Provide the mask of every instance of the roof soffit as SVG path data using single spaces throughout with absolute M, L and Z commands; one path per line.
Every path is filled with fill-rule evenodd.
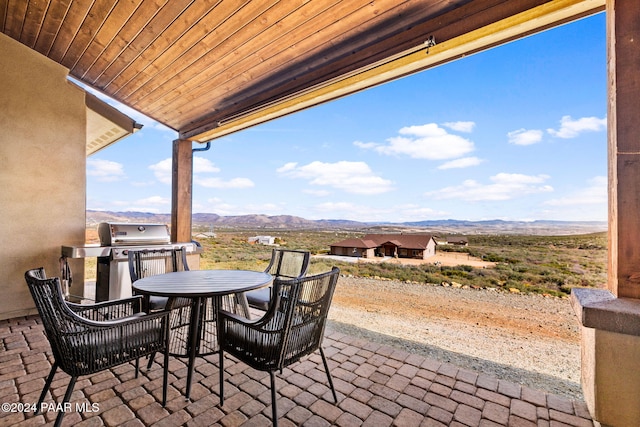
M 0 0 L 0 31 L 68 68 L 73 77 L 179 132 L 181 138 L 202 142 L 389 81 L 604 9 L 605 0 L 413 0 L 401 2 L 394 0 L 293 0 L 285 2 L 266 0 L 240 2 L 229 0 L 134 0 L 129 2 L 81 0 L 12 2 Z M 433 35 L 437 43 L 427 55 L 424 42 Z
M 128 136 L 139 130 L 142 126 L 126 115 L 89 93 L 85 92 L 86 115 L 87 119 L 86 130 L 87 135 L 86 152 L 87 156 L 91 155 L 123 138 Z
M 421 71 L 527 36 L 537 32 L 603 11 L 605 0 L 569 0 L 567 1 L 554 1 L 527 11 L 438 43 L 428 50 L 422 45 L 340 76 L 242 112 L 219 121 L 212 121 L 200 126 L 183 130 L 181 137 L 201 142 L 216 138 L 289 114 Z

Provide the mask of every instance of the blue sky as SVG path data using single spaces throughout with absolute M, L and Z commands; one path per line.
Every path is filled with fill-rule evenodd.
M 606 63 L 605 16 L 600 14 L 496 48 L 212 141 L 211 150 L 194 154 L 193 213 L 206 212 L 227 216 L 248 214 L 293 215 L 309 219 L 339 219 L 398 222 L 441 219 L 480 220 L 554 220 L 607 221 Z M 176 133 L 126 108 L 120 109 L 145 125 L 141 131 L 87 158 L 87 208 L 93 210 L 171 212 L 171 154 Z

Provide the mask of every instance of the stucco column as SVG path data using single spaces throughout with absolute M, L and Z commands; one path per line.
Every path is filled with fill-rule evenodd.
M 607 0 L 608 119 L 609 229 L 608 250 L 608 289 L 573 289 L 572 304 L 582 325 L 581 336 L 581 379 L 585 400 L 595 421 L 603 426 L 640 426 L 640 368 L 640 238 L 640 93 L 640 11 L 636 0 Z
M 171 227 L 171 240 L 174 242 L 190 242 L 192 239 L 191 227 L 192 229 L 192 183 L 193 167 L 192 144 L 191 140 L 184 140 L 178 139 L 173 142 L 172 183 L 172 204 Z

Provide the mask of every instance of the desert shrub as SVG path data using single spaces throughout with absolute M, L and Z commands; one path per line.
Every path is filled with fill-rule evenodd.
M 496 264 L 494 268 L 479 269 L 466 265 L 451 267 L 428 264 L 405 266 L 389 263 L 361 263 L 339 262 L 332 259 L 312 257 L 309 273 L 314 274 L 329 270 L 333 266 L 338 266 L 343 274 L 364 277 L 378 277 L 397 280 L 435 284 L 454 281 L 468 286 L 506 289 L 513 288 L 524 292 L 566 295 L 573 286 L 599 287 L 606 282 L 606 232 L 585 235 L 563 236 L 528 236 L 476 235 L 468 236 L 469 247 L 439 247 L 438 251 L 461 252 Z M 204 251 L 201 257 L 201 268 L 222 268 L 264 270 L 268 264 L 272 249 L 268 246 L 248 244 L 247 240 L 250 236 L 269 234 L 277 237 L 281 247 L 308 250 L 313 254 L 328 253 L 330 244 L 347 238 L 362 237 L 364 233 L 345 231 L 311 230 L 217 230 L 215 238 L 200 239 Z

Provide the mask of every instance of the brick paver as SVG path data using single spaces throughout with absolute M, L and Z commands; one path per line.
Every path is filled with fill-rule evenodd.
M 281 426 L 443 426 L 491 427 L 496 426 L 545 426 L 594 427 L 584 402 L 572 400 L 430 359 L 340 333 L 328 331 L 324 345 L 336 386 L 339 401 L 334 404 L 319 355 L 313 355 L 277 373 L 279 421 Z M 65 416 L 65 424 L 80 427 L 105 426 L 205 426 L 246 427 L 270 425 L 271 401 L 268 375 L 250 368 L 229 356 L 225 363 L 225 405 L 219 408 L 217 356 L 198 359 L 190 401 L 185 401 L 186 365 L 183 359 L 171 359 L 167 405 L 162 408 L 162 356 L 148 369 L 142 362 L 140 376 L 135 379 L 134 364 L 128 364 L 79 379 L 72 395 L 72 407 Z M 0 403 L 14 404 L 35 403 L 43 386 L 53 359 L 37 315 L 0 321 Z M 42 414 L 24 413 L 8 407 L 0 413 L 0 426 L 35 426 L 52 423 L 56 415 L 54 402 L 61 401 L 70 376 L 58 372 L 45 401 L 52 408 Z

